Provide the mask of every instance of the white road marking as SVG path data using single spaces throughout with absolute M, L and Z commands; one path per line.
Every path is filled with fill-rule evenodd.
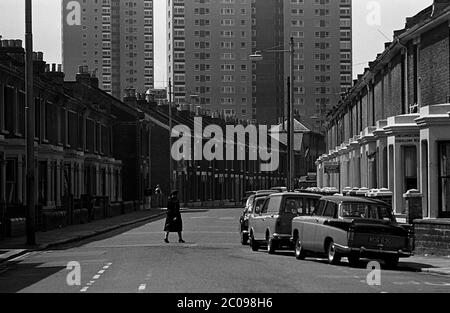
M 33 252 L 29 252 L 27 253 L 26 253 L 20 256 L 10 260 L 9 262 L 16 262 L 22 260 L 26 258 L 32 254 L 33 254 Z
M 113 264 L 111 263 L 107 263 L 104 267 L 103 265 L 103 269 L 101 270 L 94 276 L 93 277 L 91 281 L 87 283 L 85 287 L 80 290 L 80 292 L 87 292 L 87 290 L 95 284 L 98 279 L 100 279 L 101 275 L 105 273 L 105 271 Z
M 138 289 L 140 293 L 141 292 L 142 292 L 146 290 L 147 286 L 146 284 L 141 284 Z

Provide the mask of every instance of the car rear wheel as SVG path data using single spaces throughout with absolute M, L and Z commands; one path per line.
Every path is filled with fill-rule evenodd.
M 397 256 L 390 256 L 385 258 L 384 259 L 385 263 L 388 268 L 396 268 L 398 265 L 399 261 L 399 257 Z
M 269 238 L 267 241 L 267 252 L 270 254 L 275 254 L 276 250 L 275 243 L 273 238 Z
M 252 250 L 252 251 L 257 252 L 259 249 L 259 245 L 257 241 L 255 240 L 253 235 L 251 235 L 250 238 L 250 246 Z
M 241 244 L 243 245 L 247 245 L 249 240 L 249 238 L 248 233 L 241 232 Z
M 304 260 L 306 256 L 306 253 L 302 246 L 302 244 L 299 238 L 297 238 L 295 244 L 295 255 L 297 260 Z
M 341 256 L 336 250 L 335 245 L 333 241 L 330 241 L 328 245 L 327 251 L 328 253 L 328 262 L 332 265 L 338 265 L 340 262 L 342 257 Z

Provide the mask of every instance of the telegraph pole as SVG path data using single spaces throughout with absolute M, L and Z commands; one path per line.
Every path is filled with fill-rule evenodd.
M 171 155 L 172 143 L 172 131 L 173 127 L 172 114 L 172 82 L 170 77 L 169 79 L 169 161 L 170 181 L 170 193 L 174 190 L 173 173 L 173 160 Z
M 25 25 L 26 32 L 25 36 L 26 64 L 26 111 L 27 121 L 26 125 L 27 129 L 26 134 L 26 170 L 27 192 L 27 245 L 36 245 L 35 230 L 36 205 L 35 200 L 36 196 L 35 183 L 35 160 L 34 149 L 35 125 L 33 81 L 33 46 L 32 23 L 32 0 L 25 0 Z

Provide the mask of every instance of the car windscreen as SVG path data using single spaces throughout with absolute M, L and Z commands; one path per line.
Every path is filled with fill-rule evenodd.
M 251 203 L 252 204 L 255 197 L 253 194 L 252 196 L 250 196 L 247 200 L 245 208 L 246 206 L 246 208 L 250 207 Z
M 393 214 L 391 209 L 385 206 L 378 205 L 374 204 L 364 203 L 345 203 L 341 205 L 341 216 L 345 218 L 358 218 L 367 219 L 382 220 L 395 221 L 395 218 Z
M 258 213 L 259 213 L 262 208 L 263 205 L 266 199 L 267 198 L 259 198 L 255 200 L 253 204 L 253 212 L 254 212 Z M 257 212 L 256 208 L 258 208 L 259 206 L 259 208 L 258 212 Z

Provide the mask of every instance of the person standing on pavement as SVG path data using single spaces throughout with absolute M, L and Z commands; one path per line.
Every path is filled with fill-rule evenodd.
M 161 208 L 162 206 L 162 191 L 159 184 L 158 184 L 155 189 L 155 196 L 157 204 L 156 204 L 158 208 Z
M 167 217 L 164 230 L 166 234 L 164 241 L 169 244 L 169 234 L 174 232 L 178 233 L 179 239 L 179 243 L 185 243 L 182 236 L 183 224 L 180 209 L 180 202 L 178 198 L 178 191 L 173 191 L 170 196 L 168 203 L 167 213 Z

